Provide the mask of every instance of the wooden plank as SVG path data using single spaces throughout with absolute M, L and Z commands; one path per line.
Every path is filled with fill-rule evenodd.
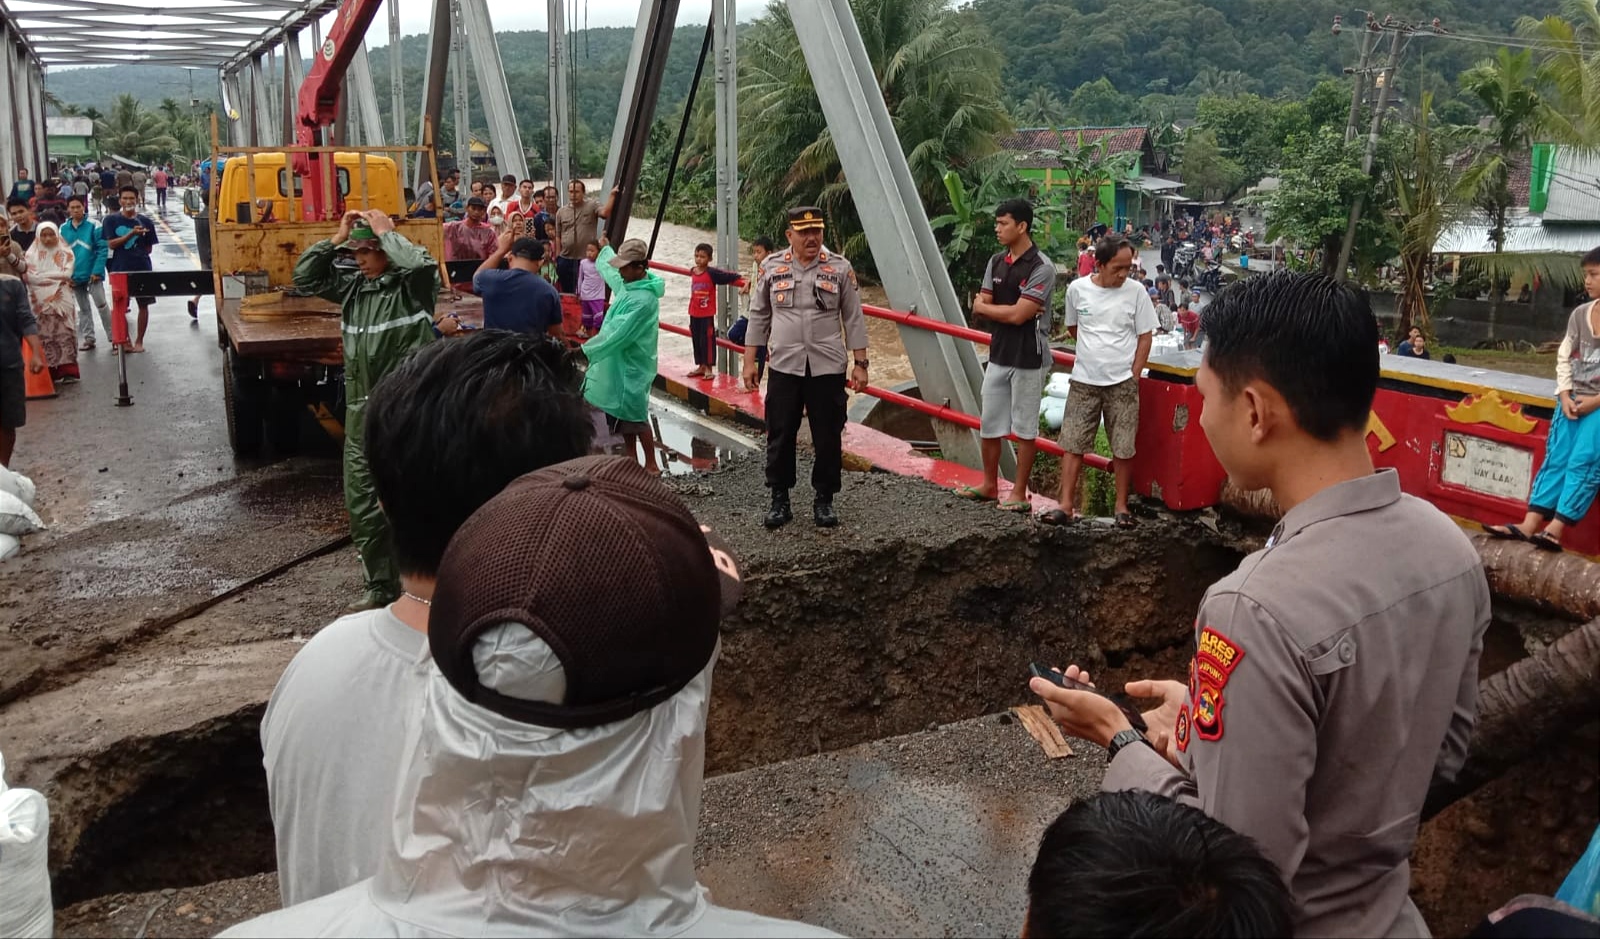
M 1043 707 L 1038 705 L 1015 706 L 1011 709 L 1027 732 L 1036 740 L 1048 758 L 1056 759 L 1075 755 L 1062 736 L 1059 729 Z

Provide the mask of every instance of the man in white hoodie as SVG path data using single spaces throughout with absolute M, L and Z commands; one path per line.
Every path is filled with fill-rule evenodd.
M 706 717 L 721 617 L 738 600 L 741 579 L 735 562 L 673 493 L 629 459 L 587 456 L 523 476 L 478 510 L 456 533 L 442 561 L 428 625 L 432 661 L 418 720 L 410 727 L 389 833 L 374 876 L 339 891 L 241 924 L 223 936 L 834 936 L 824 929 L 715 906 L 697 880 L 693 858 L 703 779 Z

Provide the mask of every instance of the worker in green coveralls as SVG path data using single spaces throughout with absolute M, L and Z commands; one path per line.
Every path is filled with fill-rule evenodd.
M 334 237 L 309 246 L 297 263 L 293 277 L 295 287 L 340 305 L 345 381 L 344 487 L 353 540 L 361 556 L 365 593 L 346 612 L 357 612 L 391 603 L 400 597 L 401 587 L 388 526 L 378 502 L 363 448 L 364 408 L 372 387 L 411 353 L 436 338 L 433 315 L 441 284 L 437 263 L 426 250 L 396 232 L 391 218 L 380 210 L 346 212 Z M 354 268 L 335 263 L 343 252 L 354 252 Z

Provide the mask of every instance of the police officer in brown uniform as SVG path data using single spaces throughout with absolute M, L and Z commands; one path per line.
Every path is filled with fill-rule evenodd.
M 1431 782 L 1453 778 L 1465 759 L 1475 713 L 1478 661 L 1490 614 L 1489 593 L 1479 557 L 1460 529 L 1432 505 L 1401 492 L 1394 471 L 1373 472 L 1366 431 L 1379 372 L 1376 327 L 1365 295 L 1318 275 L 1281 273 L 1251 279 L 1224 290 L 1202 315 L 1207 340 L 1196 383 L 1205 401 L 1199 422 L 1220 462 L 1241 489 L 1269 488 L 1286 513 L 1264 546 L 1207 591 L 1195 625 L 1197 644 L 1186 681 L 1129 682 L 1128 694 L 1165 702 L 1144 716 L 1150 731 L 1142 736 L 1115 705 L 1096 694 L 1063 690 L 1039 678 L 1030 683 L 1066 731 L 1107 747 L 1111 757 L 1103 789 L 1148 789 L 1189 803 L 1255 840 L 1288 883 L 1297 905 L 1297 936 L 1427 936 L 1427 927 L 1408 896 L 1408 861 Z M 1066 676 L 1089 681 L 1074 665 Z
M 842 433 L 846 420 L 847 388 L 863 391 L 868 381 L 867 334 L 854 271 L 846 258 L 822 248 L 824 221 L 820 208 L 806 206 L 789 209 L 786 234 L 791 248 L 767 256 L 749 306 L 742 380 L 749 391 L 758 389 L 757 347 L 767 346 L 769 373 L 765 410 L 767 426 L 766 481 L 771 493 L 771 508 L 763 524 L 773 530 L 792 520 L 789 492 L 796 480 L 796 439 L 802 414 L 807 414 L 813 445 L 814 522 L 819 528 L 838 525 L 832 498 L 842 488 Z

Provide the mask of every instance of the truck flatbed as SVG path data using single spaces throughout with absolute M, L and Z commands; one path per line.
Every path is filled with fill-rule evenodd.
M 219 308 L 219 318 L 233 348 L 240 356 L 248 358 L 289 358 L 337 365 L 341 360 L 342 346 L 337 305 L 317 297 L 293 297 L 279 293 L 223 300 Z M 482 325 L 482 302 L 475 296 L 445 291 L 440 294 L 436 313 L 455 312 L 466 325 Z

